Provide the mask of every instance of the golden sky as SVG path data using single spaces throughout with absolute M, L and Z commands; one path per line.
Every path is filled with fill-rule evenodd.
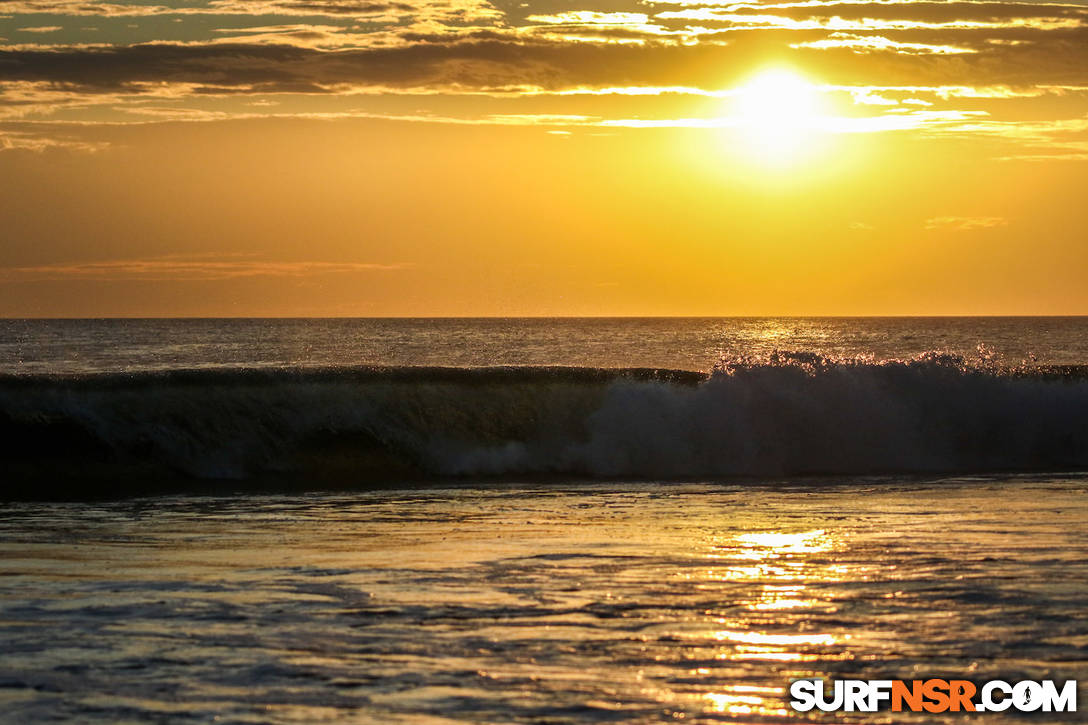
M 0 0 L 0 316 L 675 315 L 1088 314 L 1088 5 L 1082 2 L 598 0 L 220 0 L 191 1 Z

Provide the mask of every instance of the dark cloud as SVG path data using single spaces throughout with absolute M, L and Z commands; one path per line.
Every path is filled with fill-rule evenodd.
M 567 5 L 544 17 L 572 20 L 512 28 L 501 19 L 504 12 L 485 0 L 217 0 L 199 8 L 138 7 L 164 12 L 229 12 L 411 17 L 412 23 L 368 24 L 372 31 L 306 24 L 229 28 L 239 37 L 92 47 L 28 46 L 0 47 L 0 82 L 33 82 L 85 93 L 143 93 L 150 84 L 186 84 L 194 94 L 267 93 L 338 93 L 349 87 L 407 88 L 484 88 L 531 85 L 553 90 L 582 85 L 679 85 L 721 88 L 748 73 L 756 63 L 794 62 L 828 83 L 889 85 L 948 84 L 1088 84 L 1088 7 L 1067 4 L 976 2 L 855 2 L 743 4 L 687 7 L 665 3 L 634 7 L 650 13 L 594 12 Z M 113 5 L 62 0 L 0 0 L 0 8 L 63 7 L 83 13 Z M 959 51 L 955 55 L 925 52 L 926 45 Z M 861 39 L 851 47 L 836 47 L 835 42 L 847 37 Z M 482 24 L 463 26 L 465 19 L 479 20 Z M 593 21 L 595 14 L 617 22 Z
M 334 0 L 330 2 L 322 2 L 318 0 L 300 0 L 296 2 L 280 2 L 275 5 L 300 14 L 321 15 L 340 15 L 356 17 L 394 12 L 410 12 L 415 9 L 412 5 L 404 3 L 360 2 L 343 2 L 339 0 Z
M 1068 5 L 991 2 L 953 2 L 874 3 L 870 2 L 830 3 L 822 5 L 800 5 L 791 7 L 787 4 L 748 5 L 702 8 L 735 15 L 772 15 L 796 20 L 833 18 L 856 19 L 901 20 L 934 23 L 950 23 L 958 21 L 1001 22 L 1020 19 L 1063 18 L 1088 21 L 1088 7 Z M 665 6 L 658 6 L 658 12 L 670 12 Z
M 601 43 L 568 43 L 545 40 L 514 40 L 493 32 L 476 33 L 477 40 L 449 42 L 417 42 L 393 48 L 324 51 L 286 45 L 226 44 L 159 44 L 106 48 L 0 51 L 0 81 L 27 81 L 61 84 L 87 92 L 138 91 L 139 84 L 184 83 L 203 87 L 203 93 L 334 92 L 346 85 L 406 87 L 446 86 L 491 87 L 523 83 L 554 89 L 585 84 L 689 85 L 720 88 L 750 69 L 753 63 L 795 60 L 827 82 L 891 84 L 951 83 L 1080 84 L 1088 83 L 1088 28 L 1049 32 L 1047 42 L 1002 46 L 984 43 L 987 36 L 973 35 L 980 52 L 959 56 L 923 57 L 889 53 L 871 54 L 863 65 L 849 49 L 790 49 L 790 44 L 827 37 L 819 32 L 770 30 L 743 36 L 725 46 L 705 44 L 687 47 L 653 44 L 638 46 Z M 956 42 L 956 34 L 913 32 L 905 35 L 912 42 Z

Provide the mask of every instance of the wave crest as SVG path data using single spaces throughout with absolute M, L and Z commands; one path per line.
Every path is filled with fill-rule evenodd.
M 388 368 L 195 371 L 76 377 L 10 376 L 0 378 L 0 443 L 6 477 L 33 492 L 45 481 L 67 482 L 146 480 L 263 480 L 273 476 L 299 487 L 354 486 L 441 476 L 523 476 L 550 475 L 656 478 L 939 472 L 1088 470 L 1088 379 L 1083 368 L 1010 367 L 934 352 L 907 360 L 837 359 L 806 352 L 778 352 L 764 357 L 723 359 L 709 374 L 671 371 L 576 368 Z

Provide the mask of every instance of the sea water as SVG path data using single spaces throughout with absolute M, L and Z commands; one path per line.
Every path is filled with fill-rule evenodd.
M 1047 363 L 1088 363 L 1088 317 L 953 317 L 901 318 L 656 318 L 207 319 L 0 320 L 0 372 L 43 373 L 128 372 L 185 368 L 316 366 L 330 365 L 441 366 L 550 365 L 602 367 L 649 367 L 707 371 L 720 356 L 757 355 L 779 350 L 801 350 L 836 356 L 873 355 L 878 359 L 901 358 L 935 350 L 973 357 L 980 345 L 1014 363 L 1033 357 Z
M 793 712 L 786 691 L 794 678 L 1088 680 L 1088 381 L 1088 320 L 1048 319 L 634 320 L 6 321 L 0 356 L 5 502 L 0 510 L 0 720 L 7 722 L 610 722 L 961 721 L 966 716 Z M 1017 715 L 1010 711 L 976 720 L 1084 721 L 1083 713 Z

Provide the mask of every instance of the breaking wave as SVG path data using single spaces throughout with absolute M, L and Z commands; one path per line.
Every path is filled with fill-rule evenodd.
M 1088 470 L 1088 375 L 1082 366 L 1005 368 L 936 352 L 907 360 L 835 359 L 809 353 L 777 353 L 765 357 L 722 360 L 711 373 L 639 369 L 552 368 L 402 368 L 193 370 L 122 375 L 0 377 L 0 465 L 7 497 L 123 493 L 150 487 L 197 488 L 200 481 L 278 481 L 295 488 L 360 487 L 445 477 L 534 476 L 665 478 L 777 477 L 790 475 Z

